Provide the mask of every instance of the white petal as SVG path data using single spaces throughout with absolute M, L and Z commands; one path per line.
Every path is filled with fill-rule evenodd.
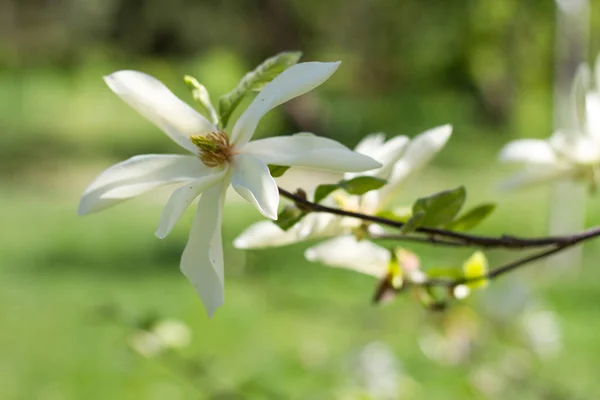
M 212 316 L 215 310 L 223 304 L 224 298 L 224 274 L 223 253 L 221 231 L 222 211 L 227 185 L 223 184 L 217 184 L 204 192 L 201 196 L 187 244 L 182 255 L 180 268 L 192 285 L 202 300 L 208 315 Z
M 241 249 L 248 249 L 274 247 L 283 246 L 295 243 L 304 240 L 299 234 L 299 223 L 286 231 L 283 230 L 271 221 L 260 221 L 252 225 L 242 232 L 234 241 L 234 247 Z
M 279 195 L 277 186 L 274 180 L 271 176 L 267 165 L 257 158 L 247 154 L 239 154 L 233 157 L 232 166 L 231 183 L 235 191 L 256 207 L 265 217 L 276 220 L 279 201 Z
M 252 225 L 242 232 L 234 241 L 234 247 L 242 249 L 264 248 L 284 246 L 312 239 L 329 237 L 346 232 L 339 223 L 341 218 L 331 214 L 321 213 L 310 213 L 298 223 L 286 231 L 283 230 L 273 223 L 269 221 L 261 221 Z
M 392 138 L 378 147 L 370 149 L 368 154 L 360 151 L 359 152 L 366 155 L 383 164 L 380 168 L 369 171 L 368 174 L 369 175 L 384 179 L 389 179 L 395 164 L 405 152 L 406 148 L 409 143 L 409 138 L 405 136 L 397 136 Z M 348 173 L 344 178 L 349 179 L 359 175 L 363 175 L 363 173 Z
M 600 52 L 596 58 L 594 66 L 595 72 L 595 87 L 597 92 L 600 92 Z
M 422 133 L 411 140 L 402 159 L 406 163 L 414 170 L 418 170 L 427 164 L 445 145 L 451 136 L 452 130 L 452 125 L 444 125 L 429 130 Z
M 424 132 L 412 139 L 407 146 L 403 155 L 394 165 L 391 175 L 388 180 L 389 183 L 381 189 L 380 202 L 380 209 L 382 209 L 388 204 L 407 181 L 429 163 L 434 156 L 443 148 L 451 136 L 452 130 L 452 125 L 444 125 Z
M 501 184 L 499 189 L 504 191 L 515 190 L 529 187 L 533 187 L 538 185 L 571 178 L 577 173 L 575 169 L 536 165 L 526 169 L 516 174 Z
M 548 141 L 554 152 L 563 157 L 560 161 L 564 162 L 566 160 L 576 164 L 597 164 L 600 160 L 600 147 L 595 138 L 582 132 L 574 131 L 576 132 L 555 131 Z
M 390 260 L 390 252 L 384 248 L 366 240 L 357 241 L 354 236 L 349 235 L 329 240 L 310 248 L 305 251 L 305 257 L 310 261 L 322 263 L 329 266 L 348 269 L 380 278 L 385 277 L 388 271 L 388 267 Z
M 374 133 L 366 136 L 358 143 L 354 150 L 355 151 L 362 154 L 367 155 L 373 158 L 381 147 L 385 141 L 385 133 Z
M 596 57 L 596 61 L 594 64 L 595 75 L 596 83 L 596 90 L 600 92 L 600 53 L 598 53 L 598 54 Z
M 245 145 L 240 151 L 246 154 L 250 154 L 260 159 L 266 164 L 305 167 L 343 172 L 352 171 L 364 171 L 380 167 L 382 165 L 369 157 L 352 151 L 336 141 L 321 137 L 309 135 L 291 135 L 293 136 L 275 137 L 253 141 Z
M 155 235 L 161 239 L 167 236 L 170 231 L 181 217 L 187 208 L 197 196 L 217 183 L 222 179 L 227 171 L 223 170 L 215 173 L 210 174 L 201 178 L 185 184 L 173 192 L 162 211 L 158 228 Z
M 505 162 L 514 162 L 536 164 L 552 164 L 557 162 L 556 154 L 548 141 L 544 140 L 530 139 L 522 139 L 510 142 L 501 149 L 499 157 L 500 161 Z
M 321 238 L 338 235 L 347 232 L 342 224 L 342 218 L 333 214 L 313 212 L 302 219 L 298 224 L 298 233 L 302 240 Z M 326 202 L 322 202 L 323 205 Z
M 586 128 L 586 96 L 589 92 L 591 88 L 591 72 L 589 66 L 583 63 L 578 66 L 572 82 L 570 104 L 571 108 L 569 118 L 562 121 L 561 129 L 572 131 L 584 132 Z
M 139 155 L 117 164 L 104 171 L 86 189 L 80 201 L 78 213 L 82 215 L 96 212 L 160 186 L 171 183 L 190 181 L 210 173 L 209 169 L 202 164 L 196 157 L 176 155 Z
M 588 134 L 596 140 L 600 142 L 600 92 L 589 92 L 586 97 L 586 116 L 587 128 Z
M 136 71 L 125 70 L 116 72 L 104 78 L 109 87 L 126 102 L 137 111 L 156 125 L 168 135 L 174 141 L 191 152 L 196 153 L 197 149 L 195 145 L 191 143 L 189 137 L 193 135 L 201 135 L 218 129 L 194 109 L 174 95 L 166 86 L 152 76 Z
M 273 108 L 305 93 L 317 87 L 329 78 L 339 66 L 340 62 L 325 63 L 319 62 L 307 62 L 297 64 L 287 69 L 265 86 L 250 105 L 240 117 L 232 129 L 232 143 L 241 146 L 248 142 L 251 138 L 261 118 L 269 111 Z

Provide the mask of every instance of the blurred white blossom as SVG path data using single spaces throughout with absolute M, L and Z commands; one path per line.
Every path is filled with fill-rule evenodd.
M 252 225 L 234 240 L 234 245 L 238 248 L 249 249 L 287 245 L 309 239 L 339 236 L 308 249 L 305 254 L 308 260 L 322 263 L 336 267 L 348 268 L 363 273 L 382 278 L 387 272 L 390 261 L 389 251 L 368 241 L 357 239 L 354 233 L 364 223 L 355 218 L 337 216 L 332 214 L 312 212 L 286 232 L 270 221 L 262 221 Z M 452 127 L 448 124 L 427 131 L 410 140 L 402 135 L 386 141 L 384 135 L 380 133 L 367 136 L 355 148 L 356 152 L 367 155 L 380 162 L 383 166 L 362 174 L 385 179 L 389 182 L 380 189 L 371 191 L 361 196 L 350 195 L 340 190 L 334 192 L 322 201 L 323 204 L 347 210 L 373 215 L 389 209 L 391 202 L 407 181 L 425 166 L 446 143 L 451 135 Z M 370 224 L 367 228 L 372 233 L 383 231 L 379 225 Z M 356 178 L 356 173 L 346 173 L 343 178 L 348 179 Z
M 536 355 L 542 358 L 547 358 L 555 355 L 561 350 L 561 340 L 562 336 L 559 322 L 555 313 L 549 310 L 528 310 L 521 316 L 521 323 L 529 343 Z
M 513 141 L 504 146 L 499 155 L 500 160 L 504 162 L 524 164 L 524 169 L 505 182 L 503 186 L 508 189 L 513 189 L 560 180 L 585 180 L 593 189 L 598 183 L 598 173 L 600 173 L 600 54 L 596 61 L 594 74 L 591 73 L 588 66 L 584 65 L 580 67 L 574 81 L 572 93 L 573 97 L 571 115 L 573 122 L 571 131 L 556 131 L 547 140 L 533 139 L 521 139 Z
M 167 350 L 178 350 L 187 347 L 191 342 L 191 332 L 188 326 L 182 322 L 171 319 L 159 321 L 151 326 L 151 328 L 138 330 L 131 335 L 129 339 L 129 343 L 133 350 L 145 357 L 150 358 L 158 355 Z
M 414 390 L 414 382 L 404 373 L 400 362 L 396 357 L 392 349 L 386 344 L 382 342 L 372 342 L 361 348 L 352 364 L 351 373 L 348 377 L 348 384 L 338 398 L 345 399 L 393 400 L 401 399 Z

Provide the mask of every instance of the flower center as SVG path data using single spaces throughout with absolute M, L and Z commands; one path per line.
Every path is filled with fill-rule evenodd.
M 212 132 L 206 135 L 196 135 L 190 136 L 190 141 L 200 149 L 199 158 L 207 167 L 216 167 L 224 164 L 230 161 L 233 155 L 233 147 L 230 143 L 227 133 L 224 131 L 218 131 L 216 132 Z

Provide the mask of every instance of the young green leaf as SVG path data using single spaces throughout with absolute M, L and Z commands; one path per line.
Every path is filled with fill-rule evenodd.
M 477 251 L 468 259 L 467 259 L 463 265 L 463 270 L 464 278 L 468 281 L 465 283 L 470 289 L 483 288 L 487 286 L 489 281 L 485 276 L 488 272 L 488 262 L 483 252 Z
M 260 90 L 282 72 L 298 62 L 302 54 L 301 52 L 282 52 L 266 60 L 253 70 L 245 75 L 234 89 L 220 98 L 219 103 L 219 113 L 221 118 L 222 126 L 226 127 L 230 117 L 245 95 L 252 91 L 258 91 Z
M 387 210 L 389 211 L 382 211 L 378 212 L 375 216 L 382 218 L 383 218 L 394 221 L 405 223 L 410 219 L 412 215 L 410 209 L 408 213 L 404 212 L 397 211 L 395 210 L 391 211 Z
M 461 186 L 455 189 L 440 192 L 430 196 L 418 199 L 413 206 L 413 217 L 418 213 L 423 213 L 424 217 L 420 222 L 420 226 L 425 226 L 434 227 L 448 224 L 456 217 L 465 201 L 466 197 L 466 192 L 465 187 Z
M 281 177 L 290 167 L 288 166 L 284 166 L 268 164 L 269 171 L 270 173 L 273 178 Z
M 320 185 L 316 188 L 313 201 L 318 204 L 321 201 L 334 191 L 338 189 L 339 188 L 338 184 L 323 184 L 321 185 Z
M 201 84 L 192 76 L 186 75 L 184 78 L 184 82 L 192 92 L 192 95 L 194 99 L 200 106 L 203 112 L 209 119 L 213 124 L 218 124 L 218 115 L 212 104 L 209 94 L 206 88 Z
M 281 212 L 278 214 L 278 218 L 275 222 L 282 230 L 286 231 L 289 229 L 302 219 L 307 213 L 292 205 L 290 205 L 283 208 Z
M 403 226 L 401 230 L 402 233 L 409 233 L 414 231 L 418 228 L 422 226 L 425 218 L 425 212 L 421 211 L 417 211 L 419 212 L 414 213 Z
M 446 228 L 451 230 L 458 231 L 466 231 L 471 229 L 478 225 L 493 212 L 496 206 L 494 203 L 486 203 L 477 206 L 464 213 L 453 221 L 446 225 Z
M 339 187 L 346 191 L 348 193 L 354 195 L 362 195 L 370 191 L 378 189 L 385 185 L 387 181 L 383 179 L 370 176 L 361 176 L 348 180 L 343 180 L 338 183 Z

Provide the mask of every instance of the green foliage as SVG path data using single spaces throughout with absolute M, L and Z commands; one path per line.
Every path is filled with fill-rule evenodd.
M 379 189 L 388 182 L 384 179 L 368 176 L 361 176 L 347 180 L 342 180 L 334 184 L 324 184 L 320 185 L 316 188 L 313 201 L 318 203 L 334 191 L 338 189 L 341 189 L 352 195 L 362 195 L 370 191 Z
M 201 108 L 201 110 L 208 118 L 213 124 L 218 124 L 218 117 L 217 113 L 212 104 L 208 91 L 205 86 L 201 84 L 193 77 L 186 75 L 184 77 L 184 81 L 188 87 L 192 92 L 192 96 Z
M 338 184 L 323 184 L 318 186 L 317 185 L 314 196 L 313 200 L 315 203 L 319 203 L 321 201 L 334 191 L 338 189 L 339 188 Z
M 410 232 L 422 226 L 435 227 L 445 225 L 451 222 L 459 212 L 463 205 L 466 199 L 466 192 L 465 187 L 461 186 L 455 189 L 443 191 L 427 197 L 419 198 L 413 205 L 412 212 L 412 216 L 403 228 L 404 233 Z
M 411 219 L 412 213 L 409 209 L 407 213 L 407 210 L 399 209 L 394 210 L 388 210 L 377 212 L 376 216 L 390 220 L 405 223 L 406 223 Z
M 403 234 L 404 233 L 409 233 L 414 231 L 419 228 L 422 224 L 424 219 L 425 219 L 425 213 L 421 211 L 412 214 L 411 216 L 405 223 L 401 230 Z
M 307 213 L 297 207 L 292 205 L 288 205 L 282 209 L 282 211 L 278 214 L 278 218 L 275 222 L 282 230 L 286 231 L 289 229 L 302 219 Z
M 466 231 L 472 229 L 481 223 L 485 219 L 494 211 L 496 207 L 496 203 L 485 203 L 472 208 L 468 211 L 464 213 L 453 221 L 446 225 L 446 228 L 451 230 L 458 231 Z
M 388 182 L 384 179 L 378 178 L 370 176 L 360 176 L 347 180 L 343 180 L 338 183 L 339 187 L 344 190 L 348 193 L 352 195 L 362 195 L 370 191 L 379 189 Z
M 288 166 L 284 166 L 268 164 L 269 171 L 270 173 L 273 178 L 281 177 L 290 167 Z
M 234 89 L 219 99 L 219 112 L 222 126 L 226 127 L 230 117 L 245 95 L 252 91 L 259 91 L 281 73 L 286 69 L 296 64 L 302 56 L 302 52 L 282 52 L 266 60 L 253 70 L 245 75 Z

